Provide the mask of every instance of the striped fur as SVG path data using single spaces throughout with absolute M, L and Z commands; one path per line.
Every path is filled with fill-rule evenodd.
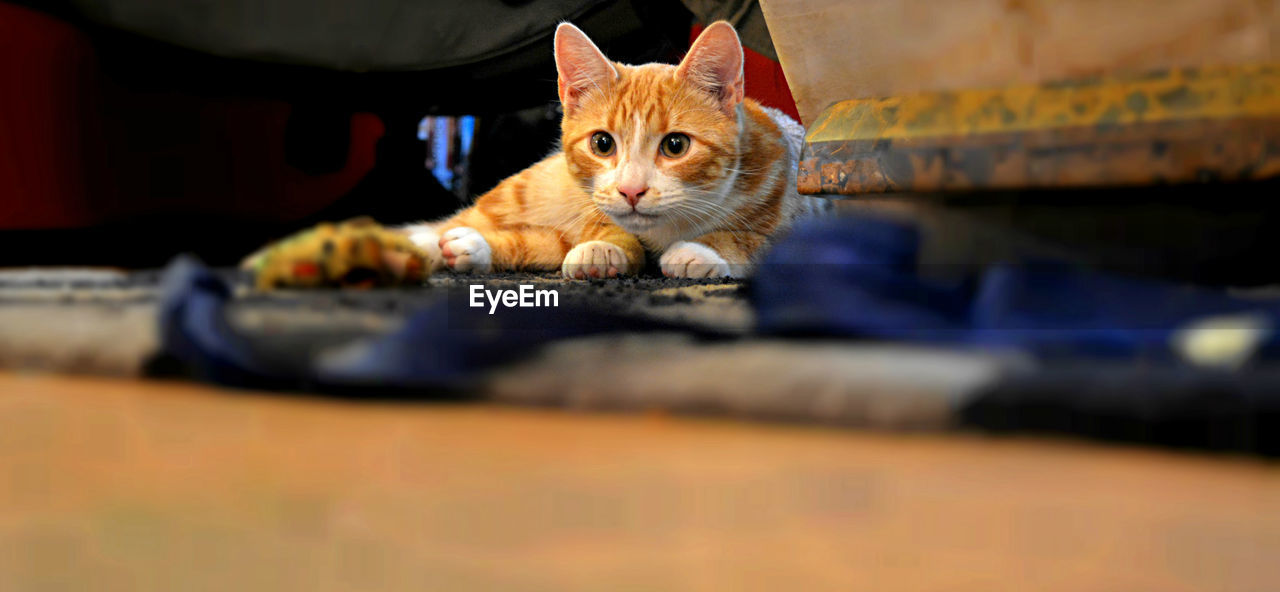
M 416 243 L 438 252 L 437 265 L 464 271 L 561 269 L 566 277 L 608 276 L 635 273 L 643 267 L 646 251 L 657 255 L 664 274 L 681 277 L 747 276 L 763 246 L 801 217 L 831 211 L 827 200 L 797 195 L 795 188 L 796 165 L 803 129 L 787 116 L 742 97 L 742 48 L 731 26 L 722 22 L 707 27 L 680 65 L 654 64 L 631 66 L 608 61 L 581 31 L 569 24 L 559 26 L 555 43 L 563 115 L 561 151 L 506 180 L 446 221 L 405 228 Z M 687 148 L 677 155 L 659 148 L 672 133 L 688 136 Z M 592 149 L 594 136 L 608 134 L 614 147 L 606 153 Z

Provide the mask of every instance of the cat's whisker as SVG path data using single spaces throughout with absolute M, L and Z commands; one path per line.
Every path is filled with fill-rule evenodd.
M 713 215 L 723 219 L 725 221 L 746 226 L 750 226 L 750 220 L 740 213 L 720 205 L 713 202 L 697 200 L 690 200 L 681 203 L 683 206 L 703 212 L 709 215 Z
M 740 169 L 726 168 L 724 170 L 746 176 L 753 176 L 772 172 L 771 168 L 748 169 Z
M 744 241 L 745 239 L 742 232 L 750 232 L 748 231 L 740 231 L 737 229 L 720 224 L 716 224 L 713 219 L 709 225 L 714 228 L 716 232 L 724 232 L 730 234 L 737 241 Z M 705 219 L 707 215 L 703 213 L 697 216 L 700 219 Z M 707 222 L 699 222 L 703 224 L 707 224 Z
M 705 204 L 700 204 L 695 201 L 684 204 L 685 209 L 696 213 L 701 217 L 709 221 L 718 221 L 722 222 L 727 221 L 736 221 L 733 216 L 726 216 L 725 212 L 707 208 L 706 209 Z M 722 226 L 722 224 L 718 224 L 715 226 Z
M 592 207 L 584 210 L 573 216 L 572 218 L 557 226 L 568 228 L 576 228 L 592 224 L 598 224 L 603 218 L 607 218 L 606 214 L 597 208 Z

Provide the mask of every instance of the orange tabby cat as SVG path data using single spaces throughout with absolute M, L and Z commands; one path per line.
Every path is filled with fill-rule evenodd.
M 404 228 L 414 242 L 431 252 L 437 264 L 459 271 L 560 269 L 569 278 L 601 277 L 637 273 L 643 266 L 646 251 L 658 254 L 663 274 L 675 277 L 747 276 L 761 248 L 798 218 L 831 210 L 828 201 L 796 194 L 795 172 L 803 130 L 792 118 L 743 97 L 743 55 L 739 39 L 729 23 L 718 22 L 705 29 L 680 65 L 654 64 L 631 66 L 610 62 L 581 30 L 565 22 L 556 30 L 555 47 L 560 99 L 563 107 L 561 151 L 502 182 L 446 221 Z

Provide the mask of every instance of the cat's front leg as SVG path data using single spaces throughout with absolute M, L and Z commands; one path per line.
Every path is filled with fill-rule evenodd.
M 643 268 L 645 259 L 644 248 L 636 237 L 611 224 L 601 224 L 586 230 L 576 238 L 581 241 L 566 253 L 561 268 L 563 276 L 570 279 L 602 278 L 636 274 Z
M 635 273 L 638 266 L 632 265 L 625 250 L 614 243 L 602 240 L 593 240 L 576 245 L 566 254 L 562 266 L 562 273 L 565 278 L 579 279 L 613 277 Z
M 487 273 L 492 270 L 492 250 L 488 242 L 480 232 L 472 227 L 464 227 L 453 228 L 443 233 L 439 240 L 440 252 L 447 266 L 456 272 Z
M 445 261 L 441 253 L 440 236 L 435 223 L 419 223 L 400 227 L 397 229 L 426 254 L 428 263 L 429 271 L 433 273 L 446 266 Z
M 486 273 L 492 270 L 492 250 L 488 242 L 480 232 L 473 228 L 464 226 L 452 228 L 443 233 L 439 232 L 440 223 L 427 223 L 402 227 L 400 231 L 404 234 L 427 255 L 433 271 L 446 266 L 453 271 Z
M 669 277 L 686 278 L 746 277 L 751 274 L 754 255 L 765 244 L 765 237 L 758 233 L 747 231 L 718 231 L 703 235 L 691 241 L 676 241 L 667 247 L 659 259 L 659 264 L 664 275 Z
M 664 276 L 679 278 L 704 278 L 727 277 L 732 275 L 728 262 L 712 248 L 696 242 L 678 241 L 668 247 L 659 259 L 659 263 Z

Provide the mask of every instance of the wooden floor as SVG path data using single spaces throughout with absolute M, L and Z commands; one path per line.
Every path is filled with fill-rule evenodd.
M 1280 590 L 1280 470 L 1262 461 L 1064 442 L 953 436 L 886 434 L 650 416 L 608 416 L 476 406 L 365 404 L 220 391 L 191 385 L 0 374 L 0 590 L 246 590 L 610 590 L 1079 590 Z

